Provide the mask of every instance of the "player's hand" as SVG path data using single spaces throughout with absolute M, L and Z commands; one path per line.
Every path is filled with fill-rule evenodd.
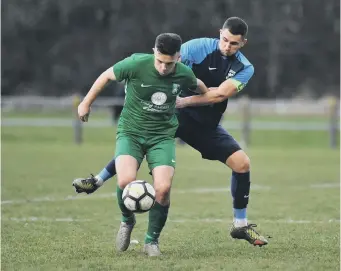
M 89 117 L 90 113 L 91 110 L 90 105 L 89 105 L 83 101 L 79 104 L 78 109 L 78 113 L 79 119 L 83 122 L 87 122 Z
M 176 99 L 176 108 L 185 108 L 187 106 L 185 102 L 186 101 L 185 98 L 182 98 L 178 96 Z

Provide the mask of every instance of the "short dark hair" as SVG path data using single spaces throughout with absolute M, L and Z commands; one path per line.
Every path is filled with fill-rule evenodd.
M 181 37 L 177 34 L 171 33 L 162 33 L 156 37 L 155 46 L 156 49 L 162 54 L 174 56 L 177 52 L 180 52 L 182 41 Z
M 229 17 L 225 22 L 222 28 L 223 29 L 227 29 L 234 35 L 240 35 L 244 37 L 244 39 L 247 35 L 248 31 L 248 26 L 246 22 L 242 19 L 238 17 Z

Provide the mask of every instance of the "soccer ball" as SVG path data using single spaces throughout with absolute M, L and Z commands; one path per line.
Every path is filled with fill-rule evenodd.
M 123 201 L 126 208 L 133 212 L 137 213 L 141 213 L 149 211 L 153 206 L 155 202 L 155 191 L 152 185 L 142 180 L 137 180 L 130 183 L 124 188 L 122 196 Z

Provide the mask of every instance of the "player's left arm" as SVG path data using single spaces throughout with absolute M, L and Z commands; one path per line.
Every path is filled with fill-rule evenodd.
M 199 94 L 204 94 L 208 92 L 209 90 L 205 84 L 204 83 L 204 82 L 197 78 L 197 88 L 193 91 Z
M 209 90 L 202 80 L 196 78 L 194 73 L 191 68 L 187 68 L 188 74 L 188 76 L 184 88 L 194 92 L 195 93 L 199 94 L 203 94 L 209 91 Z
M 244 88 L 252 76 L 254 72 L 253 66 L 249 66 L 245 68 L 245 69 L 238 73 L 233 77 L 226 80 L 220 84 L 218 88 L 213 88 L 203 94 L 182 98 L 177 101 L 177 108 L 181 108 L 191 106 L 198 106 L 219 103 L 233 96 Z

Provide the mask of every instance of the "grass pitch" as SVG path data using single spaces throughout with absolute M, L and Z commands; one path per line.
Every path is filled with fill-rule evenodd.
M 132 235 L 140 243 L 130 247 L 126 253 L 117 253 L 113 247 L 120 217 L 115 195 L 116 180 L 112 179 L 91 196 L 75 195 L 71 185 L 73 178 L 95 173 L 101 169 L 113 155 L 115 146 L 115 131 L 109 128 L 85 129 L 85 143 L 80 146 L 72 144 L 72 128 L 46 128 L 2 127 L 2 270 L 306 270 L 340 270 L 339 254 L 340 220 L 339 151 L 328 149 L 328 135 L 323 132 L 252 132 L 251 147 L 247 150 L 252 162 L 252 180 L 250 200 L 248 211 L 250 222 L 259 224 L 257 230 L 272 237 L 268 246 L 261 248 L 251 246 L 246 241 L 230 239 L 229 232 L 232 214 L 231 196 L 228 190 L 230 182 L 230 170 L 218 162 L 203 160 L 197 152 L 186 146 L 179 146 L 177 150 L 177 166 L 172 195 L 169 219 L 160 239 L 160 247 L 163 253 L 162 258 L 150 259 L 141 253 L 143 239 L 147 226 L 147 214 L 138 215 L 137 225 Z M 145 162 L 137 175 L 141 179 L 151 181 Z M 231 131 L 238 139 L 239 133 Z

